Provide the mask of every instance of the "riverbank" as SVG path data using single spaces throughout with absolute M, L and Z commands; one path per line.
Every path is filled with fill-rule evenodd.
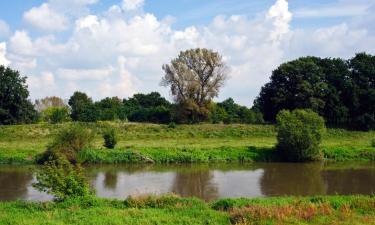
M 342 196 L 308 197 L 304 198 L 294 197 L 263 198 L 251 199 L 225 199 L 213 202 L 207 203 L 195 198 L 181 198 L 173 196 L 131 198 L 124 201 L 94 198 L 84 199 L 74 199 L 59 203 L 49 202 L 42 203 L 24 202 L 0 202 L 0 224 L 89 224 L 218 224 L 375 224 L 375 198 L 370 196 Z
M 80 156 L 81 162 L 92 163 L 184 163 L 207 162 L 258 162 L 277 161 L 277 157 L 274 153 L 274 146 L 276 142 L 276 133 L 274 125 L 225 125 L 217 124 L 187 125 L 179 125 L 172 127 L 165 125 L 112 122 L 99 122 L 84 125 L 96 132 L 95 141 L 91 147 L 81 152 Z M 34 164 L 37 156 L 45 150 L 48 143 L 56 132 L 67 124 L 54 125 L 46 124 L 0 126 L 0 164 Z M 375 136 L 375 132 L 368 132 L 348 131 L 340 129 L 328 129 L 323 138 L 321 147 L 323 151 L 325 160 L 331 161 L 368 160 L 375 160 L 375 148 L 371 146 L 371 141 Z M 100 132 L 108 126 L 114 127 L 119 138 L 119 143 L 113 151 L 104 148 Z

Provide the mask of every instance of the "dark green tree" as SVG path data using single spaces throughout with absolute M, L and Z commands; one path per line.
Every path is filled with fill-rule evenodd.
M 0 124 L 14 124 L 29 123 L 34 122 L 37 118 L 37 113 L 32 103 L 28 100 L 29 94 L 26 83 L 26 77 L 21 77 L 20 73 L 10 68 L 5 68 L 4 66 L 0 66 Z
M 351 98 L 347 98 L 349 106 L 351 120 L 350 123 L 351 127 L 364 130 L 375 129 L 375 56 L 370 55 L 365 53 L 360 53 L 348 61 L 350 67 L 352 83 L 352 91 Z
M 130 121 L 139 122 L 165 123 L 171 122 L 172 117 L 171 108 L 171 104 L 157 92 L 152 92 L 149 94 L 136 94 L 132 97 L 123 101 L 126 114 L 127 114 Z
M 100 112 L 96 106 L 94 104 L 91 98 L 88 97 L 85 93 L 79 92 L 75 92 L 70 98 L 68 103 L 71 108 L 71 117 L 73 121 L 92 122 L 98 120 Z
M 94 103 L 100 112 L 99 120 L 108 121 L 112 120 L 119 119 L 123 120 L 126 119 L 126 113 L 124 112 L 122 100 L 117 97 L 107 97 L 98 102 Z
M 266 121 L 274 121 L 278 112 L 283 109 L 293 110 L 299 108 L 308 108 L 313 110 L 316 112 L 322 112 L 325 106 L 325 102 L 324 99 L 328 91 L 328 86 L 326 81 L 324 72 L 320 66 L 319 67 L 320 58 L 312 57 L 305 57 L 280 65 L 272 74 L 271 81 L 262 87 L 259 97 L 255 101 L 254 105 L 262 112 Z

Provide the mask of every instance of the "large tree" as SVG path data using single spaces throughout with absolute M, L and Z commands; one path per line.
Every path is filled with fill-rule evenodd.
M 197 122 L 201 121 L 207 117 L 209 112 L 209 107 L 212 99 L 218 95 L 220 90 L 227 78 L 228 69 L 220 54 L 211 50 L 198 48 L 180 52 L 179 56 L 172 60 L 170 64 L 163 65 L 163 69 L 165 73 L 161 83 L 162 86 L 169 86 L 174 99 L 178 106 L 178 119 L 185 122 Z
M 3 66 L 0 66 L 0 124 L 12 124 L 29 123 L 35 121 L 37 114 L 32 103 L 28 100 L 29 94 L 26 83 L 26 77 L 21 77 L 19 72 Z

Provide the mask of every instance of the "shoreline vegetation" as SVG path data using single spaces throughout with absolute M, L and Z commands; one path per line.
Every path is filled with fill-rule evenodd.
M 166 125 L 119 122 L 98 122 L 94 123 L 80 123 L 85 127 L 90 129 L 96 134 L 92 145 L 79 152 L 78 158 L 82 163 L 93 164 L 100 163 L 105 164 L 128 163 L 192 163 L 237 162 L 276 162 L 280 160 L 275 151 L 276 139 L 276 129 L 274 125 L 255 125 L 233 124 L 229 125 L 219 124 L 177 125 L 173 127 Z M 47 145 L 61 128 L 68 127 L 71 123 L 55 124 L 46 124 L 14 125 L 0 127 L 0 164 L 35 164 L 37 159 L 46 149 Z M 375 160 L 375 149 L 371 144 L 375 136 L 375 132 L 350 131 L 342 129 L 327 129 L 327 132 L 323 135 L 320 147 L 325 161 L 366 161 Z M 106 149 L 103 145 L 103 139 L 101 133 L 109 127 L 117 133 L 118 143 L 114 149 Z
M 131 197 L 125 200 L 112 200 L 93 197 L 70 199 L 60 202 L 30 202 L 20 201 L 0 203 L 0 224 L 47 224 L 56 224 L 177 224 L 306 224 L 375 224 L 375 196 L 325 196 L 303 197 L 278 197 L 246 199 L 223 199 L 212 202 L 205 202 L 196 198 L 182 198 L 172 195 Z

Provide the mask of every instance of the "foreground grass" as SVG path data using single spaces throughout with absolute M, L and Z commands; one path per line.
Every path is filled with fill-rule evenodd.
M 85 199 L 76 199 L 58 203 L 48 202 L 42 203 L 20 202 L 6 202 L 0 203 L 0 224 L 103 224 L 375 224 L 375 197 L 361 196 L 347 196 L 315 197 L 303 198 L 289 197 L 258 199 L 225 199 L 210 203 L 206 203 L 194 198 L 180 198 L 172 196 L 133 198 L 123 201 L 99 199 L 95 198 Z
M 162 163 L 185 162 L 240 162 L 263 161 L 277 161 L 273 152 L 273 148 L 276 142 L 276 136 L 275 127 L 271 125 L 214 125 L 210 124 L 194 125 L 180 125 L 175 128 L 170 128 L 166 125 L 142 124 L 115 122 L 100 122 L 85 125 L 97 133 L 93 146 L 80 153 L 82 161 L 93 163 L 122 163 L 151 162 Z M 58 130 L 67 124 L 56 125 L 43 124 L 30 125 L 0 126 L 0 163 L 6 164 L 15 163 L 34 163 L 36 156 L 44 151 L 47 144 Z M 338 161 L 357 160 L 375 160 L 375 148 L 371 146 L 371 141 L 375 136 L 375 132 L 357 132 L 338 129 L 329 129 L 323 138 L 322 148 L 326 160 Z M 108 150 L 103 147 L 103 141 L 100 134 L 102 130 L 109 126 L 114 127 L 119 137 L 119 142 L 114 150 Z

